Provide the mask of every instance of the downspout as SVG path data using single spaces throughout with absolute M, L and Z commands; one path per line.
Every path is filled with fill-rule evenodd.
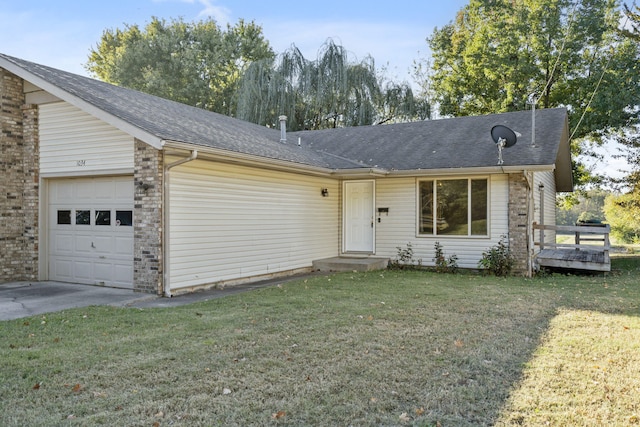
M 533 265 L 535 253 L 535 243 L 534 245 L 535 238 L 533 230 L 533 226 L 535 211 L 534 187 L 535 181 L 534 173 L 526 170 L 524 172 L 527 183 L 527 224 L 527 251 L 528 255 L 527 266 L 527 277 L 533 277 Z
M 163 199 L 162 222 L 162 229 L 164 234 L 163 243 L 163 277 L 164 297 L 172 297 L 169 277 L 169 246 L 170 233 L 168 225 L 170 214 L 169 189 L 170 173 L 170 169 L 183 164 L 197 159 L 198 154 L 197 150 L 192 150 L 191 154 L 189 157 L 178 160 L 164 166 L 164 184 L 163 189 L 164 195 Z

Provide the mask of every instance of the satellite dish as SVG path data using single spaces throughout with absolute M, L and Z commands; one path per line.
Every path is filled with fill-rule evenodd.
M 501 125 L 495 125 L 491 130 L 491 135 L 493 140 L 498 147 L 499 153 L 499 159 L 498 164 L 503 164 L 502 152 L 503 148 L 507 148 L 515 145 L 517 141 L 517 137 L 515 132 L 509 128 L 505 126 Z

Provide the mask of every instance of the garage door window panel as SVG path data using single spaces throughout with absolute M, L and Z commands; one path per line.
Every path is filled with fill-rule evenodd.
M 70 225 L 71 223 L 71 210 L 58 210 L 57 213 L 57 224 L 60 225 Z
M 76 220 L 75 224 L 78 225 L 90 225 L 91 214 L 91 210 L 76 210 L 75 220 Z
M 116 213 L 116 226 L 132 226 L 133 222 L 132 220 L 133 218 L 133 212 L 130 210 L 117 210 Z
M 98 226 L 107 226 L 111 225 L 111 211 L 109 210 L 96 210 L 95 219 L 95 225 Z

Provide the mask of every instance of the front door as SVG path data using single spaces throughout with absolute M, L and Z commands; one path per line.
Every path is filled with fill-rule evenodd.
M 344 252 L 355 252 L 374 253 L 374 236 L 375 232 L 374 211 L 374 181 L 351 181 L 344 183 Z

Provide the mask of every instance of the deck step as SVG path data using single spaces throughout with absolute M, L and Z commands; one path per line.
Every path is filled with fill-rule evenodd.
M 608 252 L 596 250 L 555 249 L 543 249 L 536 256 L 536 261 L 539 266 L 583 270 L 608 272 L 612 270 Z
M 314 269 L 325 272 L 335 272 L 358 271 L 360 272 L 386 269 L 389 259 L 387 258 L 378 258 L 368 257 L 364 258 L 350 257 L 333 257 L 328 259 L 315 260 L 312 264 Z

